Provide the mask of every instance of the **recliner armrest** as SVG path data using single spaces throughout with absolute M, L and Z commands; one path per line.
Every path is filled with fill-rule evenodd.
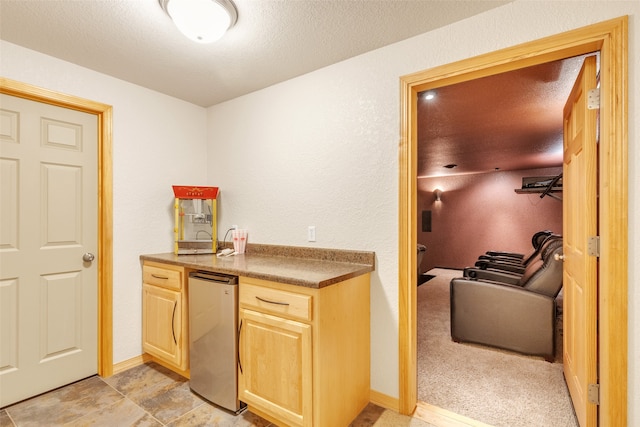
M 484 254 L 485 255 L 480 255 L 478 258 L 479 261 L 493 261 L 506 262 L 521 265 L 523 264 L 524 260 L 522 259 L 512 257 L 504 256 L 491 256 Z
M 486 254 L 490 256 L 504 256 L 519 259 L 523 259 L 525 254 L 507 252 L 501 251 L 487 251 Z
M 479 268 L 468 267 L 463 270 L 464 277 L 469 278 L 476 280 L 486 280 L 509 284 L 514 285 L 520 285 L 520 280 L 522 276 L 514 273 L 505 272 L 501 271 L 479 269 Z
M 493 271 L 493 270 L 509 272 L 514 273 L 521 275 L 525 273 L 525 267 L 522 265 L 504 262 L 483 260 L 475 262 L 475 266 L 479 268 L 479 269 Z

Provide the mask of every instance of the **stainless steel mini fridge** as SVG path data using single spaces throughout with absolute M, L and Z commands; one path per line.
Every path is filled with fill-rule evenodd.
M 213 403 L 236 413 L 241 412 L 245 406 L 238 398 L 237 366 L 238 348 L 238 290 L 237 277 L 207 272 L 197 271 L 189 274 L 188 292 L 189 296 L 190 388 L 196 393 Z

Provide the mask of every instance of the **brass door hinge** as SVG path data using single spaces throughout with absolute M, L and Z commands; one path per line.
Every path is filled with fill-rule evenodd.
M 588 402 L 590 403 L 598 405 L 600 404 L 599 397 L 599 384 L 589 384 L 588 387 L 588 394 L 587 392 Z
M 588 96 L 587 101 L 587 109 L 592 110 L 601 108 L 600 107 L 600 92 L 599 88 L 595 88 L 597 89 L 593 89 L 589 90 L 587 96 Z
M 589 236 L 588 240 L 587 249 L 588 255 L 598 257 L 600 256 L 600 240 L 599 236 Z

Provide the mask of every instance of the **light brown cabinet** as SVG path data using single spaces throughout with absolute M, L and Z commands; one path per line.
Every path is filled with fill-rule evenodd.
M 280 425 L 291 426 L 347 426 L 369 402 L 370 386 L 370 354 L 369 273 L 342 282 L 318 289 L 240 277 L 240 316 L 239 398 L 249 405 L 249 410 Z
M 188 377 L 188 345 L 188 323 L 186 273 L 183 267 L 146 261 L 143 266 L 143 311 L 142 334 L 143 350 L 160 363 Z

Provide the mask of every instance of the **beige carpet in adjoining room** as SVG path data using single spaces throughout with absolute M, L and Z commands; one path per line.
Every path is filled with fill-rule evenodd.
M 422 401 L 496 427 L 539 427 L 543 426 L 566 427 L 575 427 L 577 424 L 562 372 L 562 363 L 549 363 L 541 358 L 525 356 L 514 353 L 471 344 L 455 343 L 450 338 L 449 282 L 451 278 L 461 276 L 460 270 L 434 269 L 428 272 L 436 277 L 419 286 L 417 291 L 418 317 L 418 398 Z

